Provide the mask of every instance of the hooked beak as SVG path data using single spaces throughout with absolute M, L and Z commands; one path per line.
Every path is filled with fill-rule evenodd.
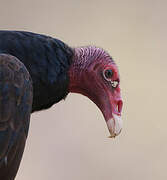
M 107 124 L 107 126 L 109 130 L 110 134 L 109 138 L 113 138 L 118 135 L 119 135 L 122 129 L 122 124 L 123 124 L 121 116 L 121 114 L 123 103 L 120 97 L 119 96 L 119 100 L 115 100 L 113 96 L 109 96 L 102 101 L 102 105 L 103 104 L 100 108 L 100 109 L 102 112 Z

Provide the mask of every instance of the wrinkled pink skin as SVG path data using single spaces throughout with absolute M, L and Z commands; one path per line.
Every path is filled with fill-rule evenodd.
M 110 56 L 102 49 L 94 47 L 85 47 L 81 48 L 77 48 L 75 49 L 75 53 L 73 61 L 73 63 L 70 68 L 69 73 L 70 79 L 69 92 L 73 92 L 82 94 L 86 96 L 94 102 L 99 108 L 103 114 L 104 118 L 105 118 L 106 122 L 113 117 L 113 113 L 118 115 L 121 116 L 122 106 L 122 100 L 120 92 L 120 85 L 119 85 L 115 88 L 112 87 L 110 82 L 105 79 L 103 75 L 103 71 L 106 69 L 111 69 L 114 73 L 111 79 L 113 81 L 120 81 L 119 76 L 118 70 L 116 65 Z

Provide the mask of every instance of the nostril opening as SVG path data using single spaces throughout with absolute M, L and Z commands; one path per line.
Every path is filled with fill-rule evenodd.
M 116 109 L 118 113 L 119 111 L 119 105 L 117 103 Z
M 119 105 L 117 103 L 116 109 L 118 113 L 119 111 Z
M 119 113 L 121 113 L 123 104 L 122 100 L 119 100 L 117 104 L 117 109 Z

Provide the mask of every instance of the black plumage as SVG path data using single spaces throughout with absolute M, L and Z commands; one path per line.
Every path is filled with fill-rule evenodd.
M 32 105 L 33 92 L 32 87 L 32 81 L 30 76 L 24 65 L 15 57 L 10 55 L 2 54 L 0 56 L 0 180 L 13 180 L 16 174 L 22 157 L 22 153 L 23 153 L 29 126 L 30 116 Z
M 73 49 L 67 46 L 66 44 L 59 40 L 48 36 L 33 33 L 29 32 L 15 31 L 0 31 L 0 53 L 10 54 L 18 58 L 25 65 L 31 76 L 33 81 L 33 101 L 32 112 L 48 108 L 57 102 L 66 97 L 68 90 L 68 86 L 69 80 L 67 72 L 72 62 L 73 53 Z
M 67 74 L 69 67 L 72 62 L 73 50 L 59 40 L 46 36 L 29 32 L 9 31 L 0 31 L 0 180 L 11 180 L 15 178 L 22 156 L 24 148 L 29 125 L 30 113 L 36 111 L 48 108 L 52 106 L 55 103 L 66 97 L 68 90 L 69 78 Z

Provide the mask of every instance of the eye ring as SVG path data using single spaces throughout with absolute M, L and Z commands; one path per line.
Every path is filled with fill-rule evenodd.
M 113 76 L 113 72 L 112 69 L 107 69 L 103 71 L 103 75 L 106 80 L 111 80 L 112 76 Z

